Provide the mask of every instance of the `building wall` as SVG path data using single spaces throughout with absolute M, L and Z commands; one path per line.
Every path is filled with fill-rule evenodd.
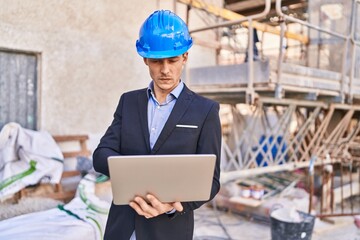
M 149 14 L 158 8 L 165 8 L 172 9 L 174 1 L 147 1 L 135 0 L 131 1 L 65 0 L 0 0 L 0 48 L 21 51 L 38 52 L 40 57 L 39 68 L 39 98 L 38 129 L 49 131 L 52 134 L 102 134 L 111 121 L 114 110 L 122 93 L 129 90 L 146 87 L 150 80 L 147 69 L 142 60 L 136 52 L 135 44 L 140 26 Z M 190 50 L 190 62 L 213 65 L 215 61 L 215 54 L 213 49 L 204 49 L 199 46 L 195 46 Z M 185 16 L 185 6 L 178 4 L 177 11 L 180 16 Z

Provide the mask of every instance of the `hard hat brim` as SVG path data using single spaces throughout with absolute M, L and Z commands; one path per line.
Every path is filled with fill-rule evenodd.
M 161 51 L 144 51 L 137 43 L 137 51 L 139 55 L 145 58 L 158 59 L 169 58 L 179 56 L 183 54 L 189 50 L 192 45 L 192 42 L 190 45 L 177 50 Z

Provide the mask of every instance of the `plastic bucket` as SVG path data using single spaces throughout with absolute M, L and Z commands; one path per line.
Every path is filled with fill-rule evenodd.
M 300 211 L 296 211 L 300 217 L 300 221 L 288 221 L 281 219 L 277 217 L 276 211 L 285 211 L 281 208 L 276 210 L 271 213 L 270 217 L 271 233 L 271 239 L 274 240 L 311 240 L 315 219 L 315 217 L 306 213 Z

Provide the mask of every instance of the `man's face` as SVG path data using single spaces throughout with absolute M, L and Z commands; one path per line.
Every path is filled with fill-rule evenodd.
M 170 93 L 179 83 L 183 67 L 186 62 L 188 57 L 188 53 L 184 53 L 184 54 L 176 57 L 160 59 L 156 59 L 144 58 L 144 62 L 149 68 L 150 75 L 153 80 L 155 93 L 160 91 L 161 93 L 166 94 Z

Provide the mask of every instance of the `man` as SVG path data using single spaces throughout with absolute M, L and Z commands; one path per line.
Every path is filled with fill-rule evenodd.
M 174 154 L 215 154 L 217 158 L 213 179 L 210 200 L 214 197 L 219 190 L 221 131 L 219 116 L 219 104 L 211 100 L 202 97 L 189 90 L 181 80 L 182 70 L 188 58 L 188 50 L 192 45 L 192 41 L 185 23 L 175 14 L 167 10 L 156 11 L 147 18 L 140 29 L 139 38 L 136 43 L 137 51 L 148 67 L 152 80 L 148 88 L 129 92 L 122 95 L 114 116 L 113 121 L 102 138 L 93 156 L 95 170 L 109 176 L 107 160 L 108 156 L 121 155 Z M 193 238 L 194 218 L 192 212 L 206 202 L 186 202 L 162 203 L 155 196 L 147 195 L 145 199 L 136 196 L 128 205 L 116 205 L 112 204 L 108 219 L 104 239 L 126 240 L 133 239 L 141 240 L 145 239 L 154 240 L 189 240 Z M 182 127 L 189 125 L 198 126 L 191 128 Z

